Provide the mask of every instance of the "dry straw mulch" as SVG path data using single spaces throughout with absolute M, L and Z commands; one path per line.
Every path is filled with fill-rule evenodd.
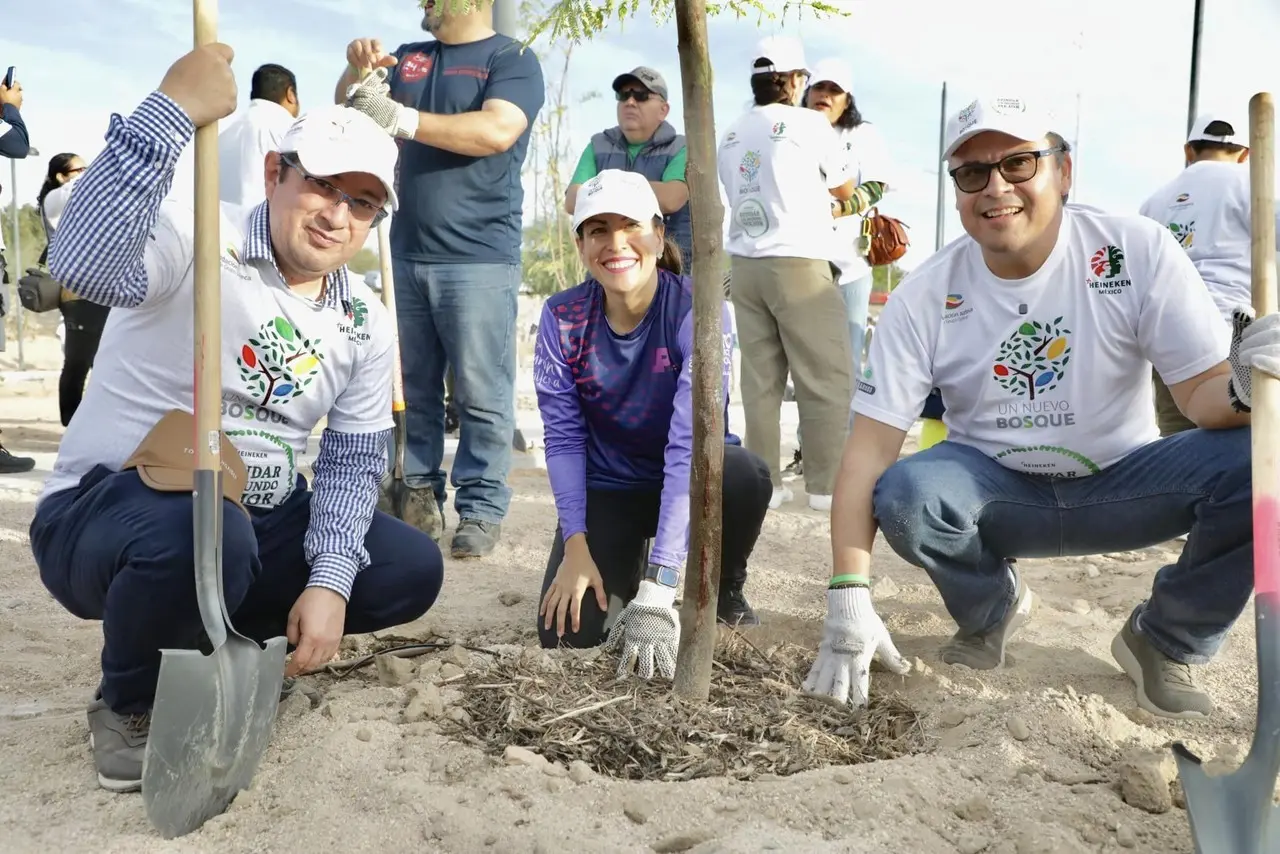
M 601 774 L 621 779 L 676 781 L 712 776 L 749 780 L 766 775 L 784 776 L 816 768 L 898 758 L 925 750 L 925 738 L 919 714 L 897 695 L 873 696 L 867 708 L 857 712 L 802 695 L 799 689 L 812 661 L 813 651 L 790 643 L 759 650 L 738 633 L 729 633 L 718 644 L 709 699 L 704 705 L 673 698 L 669 682 L 616 678 L 616 657 L 594 651 L 531 651 L 495 660 L 485 673 L 471 673 L 451 686 L 462 691 L 460 703 L 472 719 L 455 734 L 487 750 L 498 754 L 511 744 L 537 751 L 548 760 L 566 763 L 581 759 Z

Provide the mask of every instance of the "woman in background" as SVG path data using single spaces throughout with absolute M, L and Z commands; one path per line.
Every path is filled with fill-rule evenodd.
M 573 222 L 577 245 L 589 278 L 584 283 L 550 297 L 542 312 L 535 351 L 534 376 L 545 433 L 545 457 L 559 521 L 542 586 L 538 623 L 542 646 L 590 647 L 607 640 L 607 649 L 622 649 L 621 673 L 636 659 L 640 677 L 673 676 L 679 637 L 679 618 L 675 606 L 688 547 L 692 442 L 692 285 L 682 274 L 680 250 L 666 238 L 657 197 L 642 174 L 606 169 L 580 187 Z M 768 466 L 727 433 L 723 461 L 723 533 L 718 618 L 732 625 L 759 623 L 744 595 L 748 558 L 758 538 L 772 490 Z M 727 393 L 730 359 L 727 340 L 722 369 Z
M 88 302 L 63 287 L 60 306 L 64 325 L 64 361 L 59 381 L 59 398 L 60 420 L 64 427 L 69 424 L 82 399 L 86 381 L 93 364 L 110 307 Z M 50 159 L 47 175 L 37 199 L 46 233 L 47 243 L 51 244 L 62 212 L 71 193 L 75 181 L 85 170 L 86 164 L 77 154 L 61 152 Z M 44 264 L 48 245 L 40 260 Z

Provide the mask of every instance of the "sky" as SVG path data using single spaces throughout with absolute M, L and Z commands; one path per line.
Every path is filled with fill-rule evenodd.
M 912 268 L 934 251 L 939 122 L 944 81 L 949 112 L 956 112 L 980 93 L 1037 98 L 1076 148 L 1076 200 L 1118 212 L 1135 212 L 1144 198 L 1180 171 L 1186 130 L 1193 0 L 1084 0 L 1064 5 L 998 0 L 958 4 L 951 0 L 830 0 L 848 15 L 818 19 L 810 12 L 771 19 L 719 17 L 709 23 L 717 136 L 742 112 L 749 97 L 749 59 L 757 39 L 781 31 L 803 39 L 809 63 L 839 55 L 853 65 L 858 108 L 879 128 L 891 154 L 896 183 L 880 210 L 906 222 L 913 245 L 902 265 Z M 17 162 L 18 202 L 33 202 L 51 155 L 68 150 L 90 158 L 99 151 L 111 112 L 127 113 L 161 81 L 168 66 L 192 44 L 191 5 L 181 0 L 61 0 L 7 5 L 0 30 L 0 68 L 15 65 L 26 96 L 23 114 L 40 156 Z M 261 63 L 278 62 L 296 72 L 302 108 L 330 101 L 349 40 L 377 36 L 389 47 L 426 38 L 416 0 L 272 0 L 271 4 L 220 0 L 218 38 L 234 47 L 241 108 L 247 103 L 250 74 Z M 617 123 L 609 83 L 615 75 L 642 64 L 657 68 L 671 83 L 671 122 L 684 130 L 675 23 L 654 23 L 644 0 L 638 16 L 573 49 L 567 81 L 571 168 L 592 134 Z M 1280 92 L 1280 66 L 1273 58 L 1280 36 L 1280 8 L 1267 0 L 1215 0 L 1205 5 L 1198 111 L 1224 110 L 1246 122 L 1248 99 L 1257 91 Z M 565 52 L 544 37 L 533 43 L 550 86 L 558 85 Z M 174 195 L 189 194 L 193 180 L 190 149 L 179 166 Z M 962 234 L 948 185 L 943 233 L 948 241 Z M 14 190 L 7 163 L 0 163 L 0 203 L 9 204 Z M 766 5 L 781 12 L 782 0 L 765 0 Z

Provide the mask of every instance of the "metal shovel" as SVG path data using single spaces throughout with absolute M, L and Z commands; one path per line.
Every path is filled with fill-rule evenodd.
M 238 792 L 249 786 L 270 738 L 279 701 L 285 665 L 286 639 L 273 637 L 264 647 L 233 630 L 224 598 L 221 555 L 223 501 L 220 417 L 221 383 L 221 319 L 217 123 L 198 128 L 195 139 L 194 352 L 194 398 L 196 466 L 193 492 L 194 576 L 200 616 L 213 650 L 207 657 L 197 650 L 163 650 L 143 769 L 142 793 L 149 819 L 166 838 L 184 835 L 225 810 Z M 194 0 L 195 42 L 197 46 L 216 42 L 216 0 Z
M 394 354 L 392 415 L 393 419 L 393 463 L 389 475 L 381 484 L 378 509 L 399 519 L 403 519 L 408 490 L 404 480 L 405 434 L 405 404 L 395 302 L 393 272 L 389 236 L 389 216 L 378 225 L 378 244 L 382 298 L 397 338 Z
M 1183 743 L 1174 743 L 1173 748 L 1184 792 L 1193 840 L 1198 854 L 1273 854 L 1280 851 L 1280 824 L 1273 795 L 1280 768 L 1280 623 L 1280 499 L 1277 481 L 1280 446 L 1280 382 L 1254 369 L 1251 380 L 1252 412 L 1251 419 L 1256 641 L 1259 685 L 1255 735 L 1245 761 L 1233 774 L 1210 778 L 1198 759 Z M 1250 137 L 1252 302 L 1257 317 L 1277 311 L 1274 198 L 1274 105 L 1270 93 L 1256 93 L 1249 102 Z

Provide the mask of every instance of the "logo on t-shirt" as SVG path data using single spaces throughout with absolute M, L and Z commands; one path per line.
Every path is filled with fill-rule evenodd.
M 771 139 L 776 141 L 785 138 L 785 135 L 787 126 L 785 122 L 778 121 L 772 126 L 771 133 Z
M 754 192 L 759 192 L 758 180 L 761 164 L 761 159 L 759 151 L 749 150 L 744 154 L 739 166 L 739 172 L 744 184 L 740 189 L 739 193 Z
M 1125 257 L 1123 251 L 1117 246 L 1109 244 L 1099 249 L 1090 257 L 1089 267 L 1096 279 L 1088 280 L 1088 287 L 1096 293 L 1116 295 L 1132 284 L 1130 279 L 1122 277 Z
M 430 73 L 434 60 L 423 52 L 415 52 L 407 56 L 398 63 L 400 79 L 405 82 L 413 82 L 423 79 Z
M 1168 228 L 1179 244 L 1185 250 L 1192 248 L 1195 230 L 1195 221 L 1183 224 L 1174 222 L 1168 223 Z
M 1055 389 L 1064 376 L 1071 352 L 1069 340 L 1070 331 L 1062 325 L 1063 317 L 1058 317 L 1053 322 L 1025 321 L 1000 345 L 993 367 L 993 378 L 1001 387 L 1015 395 L 1033 402 L 1037 397 Z
M 354 296 L 350 304 L 351 310 L 345 322 L 339 322 L 339 331 L 346 335 L 349 341 L 358 345 L 367 342 L 371 336 L 367 331 L 361 331 L 368 319 L 368 307 L 364 300 Z
M 958 322 L 972 315 L 974 310 L 972 306 L 966 307 L 963 295 L 956 293 L 951 293 L 946 295 L 944 302 L 944 311 L 943 324 L 950 324 Z
M 256 336 L 252 337 L 243 345 L 237 362 L 246 395 L 262 406 L 286 403 L 302 394 L 318 374 L 324 356 L 317 348 L 318 340 L 314 342 L 304 336 L 284 317 L 278 316 L 260 327 Z

